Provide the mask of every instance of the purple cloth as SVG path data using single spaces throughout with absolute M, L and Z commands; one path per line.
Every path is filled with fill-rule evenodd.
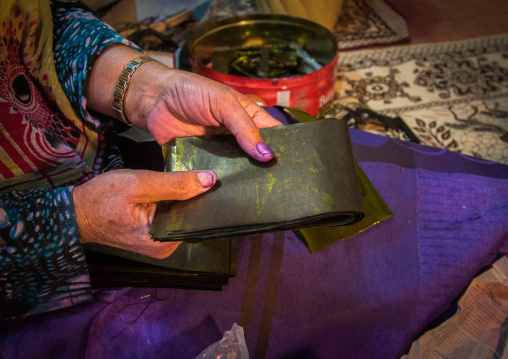
M 54 312 L 42 314 L 14 322 L 6 339 L 4 353 L 5 357 L 96 358 L 194 358 L 209 345 L 219 340 L 234 322 L 244 327 L 250 358 L 396 358 L 407 351 L 412 341 L 430 322 L 440 315 L 465 288 L 478 271 L 492 263 L 498 254 L 508 252 L 508 166 L 479 160 L 444 150 L 397 141 L 351 129 L 354 151 L 357 161 L 394 213 L 392 217 L 350 238 L 312 255 L 291 231 L 239 239 L 238 274 L 221 292 L 169 289 L 128 288 L 96 292 L 93 302 Z

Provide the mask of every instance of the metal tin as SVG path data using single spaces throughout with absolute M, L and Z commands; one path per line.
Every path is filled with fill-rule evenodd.
M 182 51 L 184 56 L 188 58 L 192 71 L 223 83 L 244 94 L 250 94 L 258 96 L 264 100 L 268 106 L 280 105 L 300 108 L 314 116 L 324 104 L 333 98 L 335 92 L 334 85 L 336 77 L 337 51 L 337 43 L 333 34 L 326 28 L 316 23 L 299 17 L 279 15 L 255 14 L 238 16 L 198 26 Z M 272 79 L 243 77 L 220 72 L 211 68 L 211 58 L 214 51 L 228 50 L 242 46 L 255 46 L 277 44 L 282 43 L 296 43 L 323 67 L 308 74 Z

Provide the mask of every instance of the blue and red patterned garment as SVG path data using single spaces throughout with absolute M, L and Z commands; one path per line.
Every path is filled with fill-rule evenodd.
M 86 96 L 87 80 L 95 60 L 106 47 L 114 43 L 120 43 L 139 49 L 123 38 L 79 2 L 63 2 L 7 0 L 0 5 L 0 30 L 2 39 L 0 43 L 0 274 L 0 318 L 4 319 L 52 310 L 91 300 L 91 287 L 73 208 L 72 191 L 74 187 L 106 171 L 123 167 L 117 148 L 108 139 L 108 134 L 124 126 L 118 121 L 87 110 Z

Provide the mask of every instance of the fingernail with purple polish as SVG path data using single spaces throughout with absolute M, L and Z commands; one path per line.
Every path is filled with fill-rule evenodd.
M 212 187 L 215 183 L 215 176 L 213 172 L 211 171 L 199 171 L 197 172 L 198 178 L 202 186 L 206 188 Z
M 259 154 L 263 155 L 261 156 L 266 156 L 268 155 L 273 156 L 274 154 L 273 150 L 264 142 L 259 142 L 258 144 L 257 142 L 256 148 Z

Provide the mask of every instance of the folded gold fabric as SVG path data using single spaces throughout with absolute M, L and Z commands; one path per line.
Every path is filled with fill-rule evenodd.
M 150 231 L 154 240 L 200 240 L 309 227 L 348 225 L 358 222 L 364 215 L 361 194 L 346 121 L 331 119 L 323 119 L 316 121 L 260 130 L 264 140 L 275 151 L 275 158 L 267 163 L 257 162 L 244 153 L 232 135 L 183 138 L 177 139 L 171 147 L 171 153 L 167 157 L 167 169 L 171 171 L 196 170 L 215 170 L 218 176 L 218 182 L 214 188 L 202 195 L 186 201 L 159 203 Z
M 334 227 L 327 227 L 305 228 L 294 231 L 298 237 L 307 247 L 312 254 L 319 251 L 337 242 L 348 238 L 384 220 L 393 216 L 392 212 L 364 172 L 358 164 L 356 167 L 359 178 L 363 200 L 365 216 L 360 222 L 348 226 Z

